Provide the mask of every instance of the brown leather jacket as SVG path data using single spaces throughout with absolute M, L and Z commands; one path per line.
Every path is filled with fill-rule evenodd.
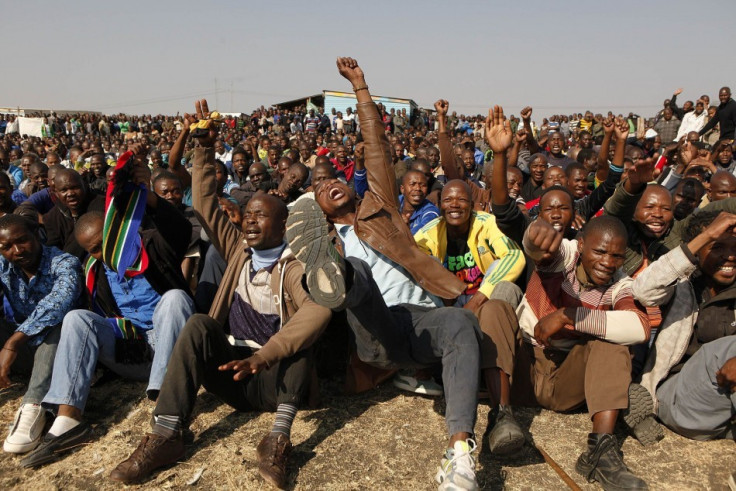
M 375 103 L 357 103 L 358 114 L 365 146 L 365 165 L 367 172 L 368 188 L 362 201 L 358 204 L 354 228 L 359 239 L 365 242 L 375 250 L 405 268 L 418 284 L 427 291 L 441 298 L 454 299 L 465 290 L 465 283 L 443 267 L 441 263 L 426 254 L 417 247 L 411 232 L 399 213 L 398 190 L 388 142 L 382 122 Z
M 468 184 L 471 190 L 474 206 L 474 210 L 486 212 L 492 214 L 491 203 L 491 191 L 480 187 L 469 179 L 465 178 L 465 172 L 461 164 L 457 159 L 454 153 L 451 141 L 447 132 L 438 132 L 438 143 L 440 154 L 441 164 L 447 180 L 462 179 Z

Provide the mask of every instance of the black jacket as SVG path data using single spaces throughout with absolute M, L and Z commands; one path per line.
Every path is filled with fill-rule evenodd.
M 724 104 L 720 104 L 714 117 L 699 131 L 699 135 L 702 135 L 709 131 L 718 123 L 720 123 L 720 139 L 733 139 L 736 131 L 736 102 L 734 99 L 730 99 Z
M 78 243 L 73 233 L 76 221 L 72 216 L 68 208 L 57 200 L 55 206 L 43 216 L 43 222 L 47 237 L 46 246 L 54 246 L 77 257 L 82 261 L 86 257 L 87 253 Z M 88 192 L 84 202 L 80 208 L 79 216 L 89 211 L 97 211 L 104 212 L 105 208 L 105 197 L 103 196 Z
M 152 221 L 151 228 L 145 229 L 141 226 L 141 236 L 143 240 L 143 244 L 149 257 L 149 264 L 144 276 L 154 290 L 161 295 L 172 289 L 181 289 L 189 294 L 189 288 L 181 272 L 181 263 L 188 248 L 192 228 L 191 224 L 183 214 L 167 201 L 159 197 L 156 210 L 146 208 L 147 216 Z M 96 277 L 96 302 L 107 317 L 117 317 L 121 316 L 103 268 L 98 267 Z

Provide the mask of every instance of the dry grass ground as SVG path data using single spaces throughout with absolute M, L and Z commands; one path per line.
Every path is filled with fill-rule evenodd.
M 299 412 L 292 436 L 294 447 L 289 472 L 291 489 L 363 490 L 374 489 L 436 489 L 433 477 L 446 441 L 441 401 L 406 395 L 388 385 L 359 396 L 341 396 L 338 380 L 331 379 L 322 383 L 322 408 Z M 87 411 L 89 421 L 96 423 L 96 439 L 60 461 L 34 471 L 20 469 L 18 457 L 0 454 L 0 489 L 118 489 L 123 487 L 106 479 L 110 471 L 133 451 L 148 427 L 153 403 L 142 399 L 144 384 L 115 380 L 92 390 Z M 159 473 L 136 489 L 165 489 L 185 487 L 194 476 L 202 471 L 196 485 L 203 489 L 266 489 L 255 466 L 255 447 L 272 422 L 272 414 L 237 413 L 204 392 L 199 398 L 192 426 L 196 438 L 182 463 Z M 652 489 L 725 489 L 728 473 L 736 470 L 736 446 L 733 441 L 692 442 L 667 431 L 665 440 L 646 449 L 630 438 L 625 439 L 623 446 L 626 461 L 632 470 L 649 482 Z M 536 444 L 542 448 L 584 489 L 597 489 L 574 472 L 575 461 L 584 446 L 590 422 L 584 413 L 564 415 L 522 408 L 517 414 Z M 511 459 L 500 460 L 481 451 L 479 455 L 478 478 L 483 489 L 566 489 L 565 484 L 532 446 L 527 445 L 521 454 Z M 0 423 L 4 429 L 20 403 L 23 387 L 18 386 L 0 395 Z M 476 432 L 481 435 L 485 430 L 488 407 L 481 404 Z

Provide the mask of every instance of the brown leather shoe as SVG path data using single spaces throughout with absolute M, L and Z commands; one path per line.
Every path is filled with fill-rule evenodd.
M 168 439 L 155 434 L 149 433 L 143 439 L 138 447 L 128 459 L 122 462 L 113 470 L 109 476 L 111 480 L 127 483 L 137 482 L 151 475 L 154 470 L 174 463 L 183 457 L 185 452 L 183 440 L 180 436 L 173 439 Z
M 270 433 L 262 439 L 257 448 L 257 457 L 259 465 L 259 473 L 265 480 L 280 489 L 284 489 L 286 482 L 286 465 L 288 457 L 292 449 L 290 439 L 282 433 Z

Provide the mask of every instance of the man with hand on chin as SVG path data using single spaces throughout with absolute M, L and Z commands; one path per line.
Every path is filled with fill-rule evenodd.
M 499 323 L 491 336 L 498 350 L 499 384 L 491 386 L 492 397 L 505 407 L 511 404 L 532 405 L 563 412 L 586 404 L 594 426 L 588 437 L 588 449 L 578 458 L 576 470 L 590 481 L 598 481 L 606 488 L 646 489 L 645 482 L 631 473 L 622 461 L 613 431 L 620 410 L 628 408 L 628 390 L 631 379 L 631 361 L 628 345 L 645 342 L 649 336 L 649 322 L 644 310 L 637 306 L 631 293 L 632 280 L 620 271 L 626 252 L 626 230 L 621 222 L 611 216 L 591 219 L 577 240 L 569 241 L 545 220 L 537 220 L 528 227 L 524 239 L 524 249 L 537 266 L 517 312 L 519 322 L 507 333 L 508 325 Z M 504 446 L 504 438 L 511 439 L 516 433 L 511 432 L 496 439 L 497 445 Z

